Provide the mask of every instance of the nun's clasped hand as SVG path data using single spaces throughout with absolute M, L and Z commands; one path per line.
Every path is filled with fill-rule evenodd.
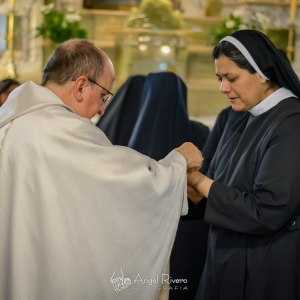
M 184 143 L 179 147 L 175 149 L 174 150 L 182 154 L 185 158 L 187 162 L 187 170 L 190 171 L 190 172 L 199 170 L 202 164 L 202 153 L 193 143 L 187 142 L 185 143 Z

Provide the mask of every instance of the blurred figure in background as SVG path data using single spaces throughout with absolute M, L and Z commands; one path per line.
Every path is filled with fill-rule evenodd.
M 128 78 L 125 83 L 121 86 L 112 99 L 110 104 L 107 106 L 105 114 L 96 124 L 96 126 L 103 130 L 113 145 L 127 146 L 134 126 L 138 117 L 139 112 L 142 93 L 143 88 L 146 76 L 142 75 L 136 75 Z
M 139 75 L 130 77 L 126 83 L 122 86 L 107 108 L 105 115 L 101 117 L 97 126 L 104 131 L 113 144 L 127 146 L 155 159 L 161 159 L 174 148 L 186 141 L 190 141 L 202 150 L 209 133 L 209 128 L 201 123 L 189 120 L 187 109 L 187 88 L 183 81 L 176 75 L 170 72 L 162 72 L 160 73 L 152 73 L 145 77 Z M 187 279 L 187 284 L 171 283 L 170 300 L 181 299 L 194 299 L 204 264 L 206 252 L 206 241 L 208 233 L 208 225 L 204 224 L 202 220 L 194 220 L 186 222 L 180 221 L 171 255 L 170 266 L 170 278 L 175 279 Z
M 183 81 L 176 75 L 170 72 L 164 72 L 160 73 L 152 73 L 147 76 L 144 84 L 140 106 L 139 115 L 128 143 L 128 146 L 141 152 L 146 153 L 153 158 L 162 156 L 173 145 L 180 144 L 182 140 L 186 141 L 190 141 L 194 140 L 195 145 L 200 149 L 202 149 L 209 134 L 209 128 L 203 124 L 189 120 L 187 109 L 187 88 Z
M 0 107 L 2 106 L 8 97 L 11 92 L 17 87 L 21 84 L 17 81 L 13 79 L 5 79 L 1 81 L 0 82 Z

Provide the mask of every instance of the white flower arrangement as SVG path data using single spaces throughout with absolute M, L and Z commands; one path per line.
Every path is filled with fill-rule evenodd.
M 220 40 L 226 36 L 230 35 L 234 32 L 238 30 L 247 29 L 254 29 L 262 31 L 266 30 L 269 27 L 270 21 L 268 17 L 262 13 L 256 11 L 250 18 L 248 23 L 243 21 L 246 17 L 245 9 L 240 8 L 233 11 L 228 17 L 223 19 L 217 28 L 212 29 L 213 43 L 215 44 L 219 43 Z

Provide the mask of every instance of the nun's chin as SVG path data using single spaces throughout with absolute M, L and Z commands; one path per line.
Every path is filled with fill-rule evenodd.
M 232 103 L 231 106 L 234 111 L 241 112 L 249 110 L 244 106 L 238 104 Z

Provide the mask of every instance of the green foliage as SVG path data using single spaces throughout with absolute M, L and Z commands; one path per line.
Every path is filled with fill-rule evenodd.
M 44 21 L 42 25 L 37 27 L 37 33 L 36 37 L 41 36 L 45 38 L 49 38 L 51 40 L 55 43 L 61 43 L 67 40 L 74 38 L 80 38 L 87 39 L 87 34 L 86 30 L 80 27 L 80 22 L 81 18 L 79 14 L 69 13 L 63 11 L 59 11 L 54 8 L 54 4 L 50 2 L 50 4 L 43 7 L 41 11 L 44 17 Z
M 254 29 L 262 31 L 266 31 L 269 26 L 270 22 L 268 17 L 263 14 L 259 12 L 256 12 L 248 16 L 248 22 L 242 21 L 247 17 L 245 12 L 241 10 L 236 10 L 232 13 L 226 18 L 224 18 L 218 26 L 212 29 L 211 33 L 212 39 L 212 44 L 219 44 L 220 40 L 238 30 L 245 29 Z
M 243 23 L 240 17 L 235 17 L 232 12 L 228 17 L 222 20 L 218 27 L 213 28 L 212 31 L 213 40 L 213 44 L 218 44 L 222 38 L 226 37 L 226 36 L 230 35 L 236 31 L 243 28 L 240 28 Z

